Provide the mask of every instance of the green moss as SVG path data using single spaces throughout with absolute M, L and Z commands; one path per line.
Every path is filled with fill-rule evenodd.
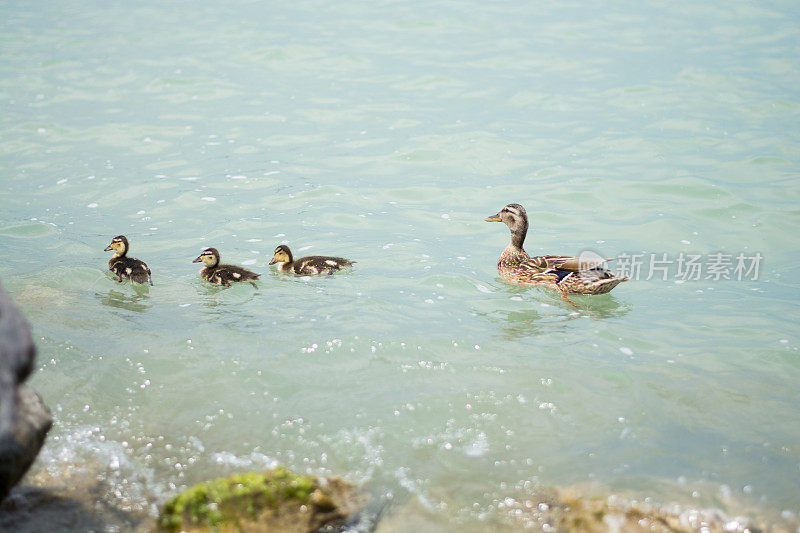
M 241 518 L 254 519 L 266 508 L 275 508 L 289 502 L 294 505 L 308 505 L 311 494 L 318 488 L 314 477 L 298 475 L 282 467 L 270 471 L 245 473 L 209 481 L 194 486 L 169 501 L 161 514 L 160 525 L 165 529 L 173 531 L 186 527 L 216 527 L 226 524 L 237 524 Z

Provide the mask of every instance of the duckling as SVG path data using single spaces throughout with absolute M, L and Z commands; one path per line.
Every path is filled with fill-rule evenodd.
M 579 257 L 552 255 L 531 257 L 522 249 L 529 225 L 527 213 L 522 205 L 513 203 L 507 205 L 497 214 L 486 218 L 486 222 L 504 222 L 511 230 L 511 243 L 501 254 L 497 264 L 498 271 L 505 280 L 516 283 L 542 284 L 559 290 L 563 295 L 567 293 L 582 294 L 602 294 L 610 292 L 614 287 L 629 278 L 615 276 L 604 268 L 604 263 L 613 259 Z
M 144 283 L 148 282 L 152 286 L 151 272 L 147 265 L 141 260 L 126 256 L 129 249 L 129 242 L 125 236 L 121 235 L 113 238 L 110 245 L 103 251 L 115 251 L 108 264 L 110 269 L 116 276 L 117 282 L 122 282 L 124 278 L 129 279 L 135 283 Z
M 273 258 L 268 265 L 278 264 L 278 270 L 285 273 L 291 273 L 301 275 L 332 274 L 340 269 L 352 266 L 357 261 L 353 261 L 339 257 L 319 256 L 309 256 L 294 260 L 291 252 L 288 246 L 284 245 L 279 245 L 274 252 Z
M 257 284 L 253 281 L 258 279 L 261 275 L 239 266 L 227 264 L 220 264 L 220 252 L 215 248 L 206 248 L 192 263 L 203 262 L 206 266 L 200 270 L 200 274 L 202 278 L 209 282 L 227 287 L 233 282 L 248 281 L 257 289 Z

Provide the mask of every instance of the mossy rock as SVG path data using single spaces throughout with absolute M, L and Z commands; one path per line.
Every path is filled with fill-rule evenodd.
M 313 532 L 323 527 L 343 522 L 358 509 L 361 503 L 355 494 L 352 486 L 336 478 L 327 479 L 295 474 L 286 468 L 280 467 L 266 472 L 251 472 L 213 480 L 196 485 L 170 500 L 164 507 L 159 520 L 160 527 L 167 531 L 276 532 Z

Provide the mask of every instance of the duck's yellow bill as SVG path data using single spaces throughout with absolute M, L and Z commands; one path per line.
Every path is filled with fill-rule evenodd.
M 501 219 L 499 213 L 485 218 L 485 221 L 488 222 L 501 222 Z

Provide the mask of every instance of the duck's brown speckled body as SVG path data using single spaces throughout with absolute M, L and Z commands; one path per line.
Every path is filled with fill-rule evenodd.
M 580 294 L 602 294 L 610 292 L 614 287 L 629 278 L 615 276 L 604 268 L 604 263 L 613 259 L 592 258 L 552 255 L 531 257 L 522 249 L 528 228 L 528 218 L 524 207 L 519 204 L 508 204 L 497 214 L 486 218 L 486 222 L 504 222 L 511 230 L 511 243 L 501 254 L 497 264 L 498 271 L 505 280 L 516 283 L 539 284 L 554 288 L 563 293 Z
M 208 248 L 201 253 L 193 262 L 203 262 L 206 266 L 200 270 L 200 274 L 202 278 L 209 282 L 227 287 L 236 282 L 249 281 L 254 287 L 258 287 L 255 282 L 261 275 L 239 266 L 227 264 L 220 264 L 220 252 L 215 248 Z
M 277 264 L 280 272 L 303 275 L 333 274 L 333 273 L 344 268 L 352 266 L 355 262 L 341 257 L 321 256 L 308 256 L 294 260 L 291 252 L 288 246 L 284 245 L 279 245 L 274 252 L 273 258 L 269 264 Z
M 115 253 L 108 262 L 109 268 L 116 276 L 117 281 L 121 282 L 125 279 L 128 279 L 135 283 L 148 283 L 152 286 L 151 272 L 147 265 L 141 260 L 126 256 L 129 249 L 129 242 L 125 236 L 121 235 L 113 238 L 111 243 L 104 251 L 115 251 Z

